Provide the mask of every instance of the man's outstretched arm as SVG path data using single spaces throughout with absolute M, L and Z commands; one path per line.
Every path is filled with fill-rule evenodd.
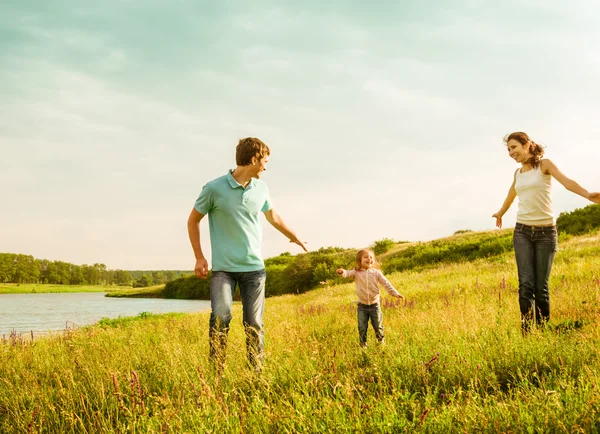
M 270 210 L 264 213 L 267 220 L 271 225 L 289 239 L 289 241 L 298 245 L 306 252 L 308 252 L 304 242 L 300 241 L 296 235 L 285 223 L 282 218 L 274 209 L 270 209 Z

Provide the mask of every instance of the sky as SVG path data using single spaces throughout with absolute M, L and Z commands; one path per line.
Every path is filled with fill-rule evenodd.
M 524 131 L 546 147 L 546 154 L 563 173 L 591 191 L 600 191 L 600 25 L 600 4 L 591 0 L 509 0 L 501 2 L 466 0 L 420 2 L 292 1 L 105 0 L 101 2 L 8 0 L 0 5 L 0 251 L 80 264 L 104 263 L 109 269 L 148 270 L 168 269 L 191 270 L 195 262 L 187 233 L 187 218 L 204 184 L 235 167 L 235 146 L 240 138 L 251 136 L 262 139 L 272 150 L 266 172 L 260 178 L 267 183 L 275 208 L 311 250 L 331 246 L 362 248 L 382 238 L 422 242 L 451 235 L 457 230 L 492 230 L 496 221 L 490 216 L 501 207 L 518 164 L 509 158 L 501 138 L 512 131 Z M 301 253 L 261 217 L 264 229 L 263 254 L 266 259 L 284 252 Z M 591 203 L 554 182 L 554 213 L 581 208 Z M 201 222 L 202 247 L 210 258 L 207 218 Z M 517 202 L 503 219 L 507 228 L 515 223 Z

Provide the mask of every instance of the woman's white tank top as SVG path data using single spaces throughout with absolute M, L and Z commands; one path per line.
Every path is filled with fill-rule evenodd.
M 535 168 L 523 173 L 519 169 L 516 173 L 516 177 L 515 188 L 519 201 L 517 217 L 517 223 L 533 226 L 555 225 L 555 219 L 552 208 L 551 189 L 551 182 L 552 176 L 543 174 L 541 170 L 541 163 Z

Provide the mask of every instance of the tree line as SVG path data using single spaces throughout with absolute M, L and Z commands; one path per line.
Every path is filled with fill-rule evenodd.
M 101 263 L 78 265 L 62 261 L 50 261 L 46 259 L 37 259 L 30 255 L 7 253 L 0 253 L 0 283 L 24 284 L 29 283 L 72 285 L 111 285 L 141 287 L 165 284 L 187 273 L 185 271 L 175 270 L 146 271 L 136 270 L 131 271 L 118 269 L 114 270 L 107 269 L 106 265 Z
M 142 287 L 166 284 L 163 296 L 169 298 L 209 298 L 209 280 L 196 279 L 191 271 L 175 271 L 109 270 L 104 264 L 76 265 L 61 261 L 40 260 L 28 255 L 8 253 L 0 253 L 0 283 L 37 283 L 75 285 L 112 285 Z M 339 280 L 334 271 L 338 268 L 352 268 L 356 251 L 337 247 L 327 247 L 310 253 L 293 256 L 288 252 L 266 260 L 265 265 L 267 276 L 266 296 L 303 292 L 327 283 L 334 283 Z M 463 230 L 460 237 L 449 240 L 437 240 L 425 243 L 417 243 L 383 257 L 382 266 L 384 273 L 408 270 L 444 262 L 470 261 L 480 258 L 497 256 L 512 248 L 512 234 L 473 233 L 469 230 Z M 596 231 L 600 228 L 600 204 L 592 204 L 584 208 L 561 213 L 556 221 L 560 236 L 581 234 Z M 385 253 L 398 243 L 385 237 L 371 246 L 378 256 Z

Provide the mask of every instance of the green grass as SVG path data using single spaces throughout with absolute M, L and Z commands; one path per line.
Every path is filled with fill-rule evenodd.
M 113 286 L 91 285 L 66 285 L 44 284 L 22 283 L 24 284 L 0 283 L 0 294 L 11 294 L 34 293 L 62 293 L 85 292 L 94 292 L 119 291 L 123 290 L 118 287 Z
M 34 284 L 26 283 L 22 284 L 0 283 L 0 294 L 48 293 L 64 293 L 87 292 L 107 292 L 106 297 L 129 297 L 156 298 L 160 297 L 165 285 L 158 285 L 145 288 L 140 288 L 122 287 L 111 285 L 66 285 L 44 284 Z
M 551 279 L 552 325 L 523 338 L 520 333 L 516 272 L 512 252 L 487 260 L 441 265 L 434 268 L 387 275 L 393 284 L 409 299 L 403 307 L 382 292 L 387 345 L 375 345 L 373 332 L 369 329 L 369 347 L 364 351 L 358 347 L 353 283 L 331 286 L 302 294 L 268 298 L 265 315 L 267 364 L 259 377 L 246 364 L 240 306 L 236 304 L 230 333 L 227 364 L 222 373 L 216 372 L 207 360 L 208 348 L 207 335 L 208 313 L 181 315 L 141 315 L 132 319 L 113 320 L 62 335 L 33 341 L 27 336 L 15 336 L 0 343 L 0 432 L 116 432 L 229 432 L 233 433 L 358 432 L 600 432 L 600 240 L 596 237 L 574 237 L 561 242 Z
M 131 288 L 117 289 L 113 288 L 107 292 L 106 297 L 116 297 L 139 298 L 161 298 L 165 285 L 157 285 L 149 287 L 141 288 Z

